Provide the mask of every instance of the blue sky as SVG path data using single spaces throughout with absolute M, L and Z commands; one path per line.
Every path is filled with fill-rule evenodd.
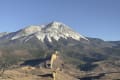
M 25 27 L 26 26 L 31 25 L 35 25 L 44 24 L 48 23 L 52 21 L 59 21 L 68 25 L 76 31 L 83 35 L 91 37 L 95 37 L 100 38 L 106 40 L 120 40 L 120 0 L 0 0 L 0 32 L 10 32 L 18 30 Z

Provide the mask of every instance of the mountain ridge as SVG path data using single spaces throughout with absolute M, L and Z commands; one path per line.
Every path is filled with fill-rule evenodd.
M 11 40 L 19 39 L 20 38 L 25 37 L 29 37 L 30 36 L 31 37 L 33 35 L 37 38 L 43 42 L 44 42 L 44 39 L 47 38 L 49 42 L 52 42 L 52 38 L 58 41 L 60 38 L 65 38 L 63 39 L 71 38 L 76 40 L 80 40 L 80 38 L 87 40 L 88 40 L 88 39 L 78 33 L 74 31 L 66 25 L 60 22 L 53 22 L 49 23 L 47 25 L 33 26 L 29 26 L 17 31 L 13 33 L 12 31 L 9 36 L 9 34 L 7 34 L 1 37 L 3 38 L 5 36 Z

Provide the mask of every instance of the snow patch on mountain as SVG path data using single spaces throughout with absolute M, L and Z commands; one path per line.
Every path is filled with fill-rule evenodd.
M 2 37 L 10 33 L 6 32 L 2 32 L 4 33 L 0 33 L 0 37 Z
M 39 27 L 41 26 L 29 26 L 16 32 L 16 34 L 10 39 L 13 40 L 23 37 L 28 36 L 37 32 L 41 31 L 42 27 L 43 26 Z

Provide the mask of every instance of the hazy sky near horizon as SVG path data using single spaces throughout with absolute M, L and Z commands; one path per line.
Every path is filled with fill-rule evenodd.
M 58 21 L 63 23 L 69 26 L 74 30 L 78 32 L 83 35 L 90 37 L 95 37 L 100 38 L 106 40 L 120 40 L 120 0 L 0 0 L 0 32 L 10 32 L 18 30 L 25 27 L 29 25 L 37 25 L 44 24 L 48 23 L 52 21 Z

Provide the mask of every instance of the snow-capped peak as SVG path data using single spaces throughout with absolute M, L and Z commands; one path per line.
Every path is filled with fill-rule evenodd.
M 45 38 L 47 38 L 49 42 L 52 42 L 52 38 L 53 39 L 58 41 L 61 37 L 62 38 L 66 39 L 71 38 L 75 40 L 78 40 L 78 42 L 81 38 L 87 40 L 87 38 L 86 38 L 78 33 L 77 33 L 70 28 L 66 25 L 60 22 L 59 22 L 53 21 L 55 22 L 52 22 L 46 25 L 34 26 L 29 26 L 14 33 L 12 35 L 10 38 L 12 40 L 23 38 L 26 40 L 24 41 L 27 41 L 33 37 L 33 36 L 37 38 L 41 41 L 44 42 Z
M 47 25 L 46 24 L 46 28 L 52 28 L 56 29 L 65 28 L 69 28 L 70 29 L 68 26 L 60 22 L 54 21 L 52 22 Z
M 55 40 L 59 40 L 61 38 L 66 38 L 64 39 L 71 38 L 76 40 L 80 40 L 80 38 L 82 38 L 86 40 L 88 39 L 86 38 L 78 33 L 77 33 L 74 31 L 68 26 L 60 22 L 57 22 L 55 21 L 50 23 L 45 27 L 46 29 L 44 30 L 48 33 L 49 37 L 53 37 Z M 51 42 L 51 38 L 49 38 L 50 40 Z

